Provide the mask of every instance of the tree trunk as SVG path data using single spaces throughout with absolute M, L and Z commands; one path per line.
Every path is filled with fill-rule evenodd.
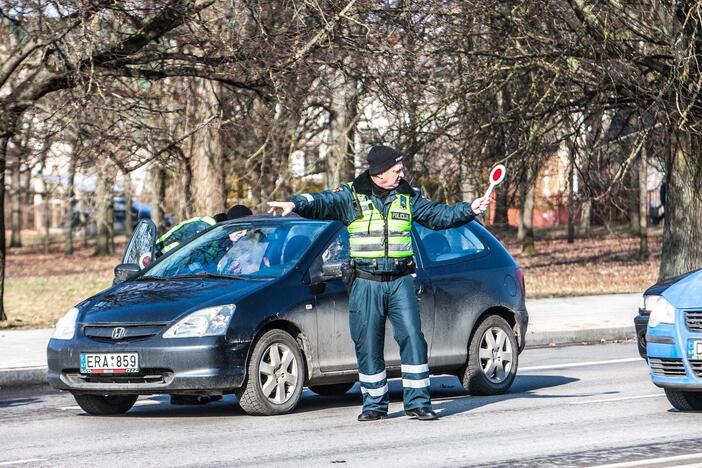
M 99 168 L 97 176 L 96 193 L 95 219 L 97 232 L 96 235 L 95 255 L 110 255 L 113 251 L 113 247 L 111 235 L 113 229 L 111 225 L 113 223 L 113 219 L 111 215 L 113 202 L 113 181 L 111 175 L 111 169 L 108 161 Z
M 567 243 L 574 243 L 575 233 L 574 221 L 575 213 L 575 200 L 574 177 L 574 159 L 573 150 L 571 150 L 571 156 L 569 164 L 568 179 L 568 204 L 567 208 L 568 212 L 567 231 Z
M 640 164 L 637 164 L 630 168 L 630 183 L 628 188 L 629 200 L 628 212 L 631 232 L 636 235 L 640 235 L 640 228 L 641 224 L 640 219 L 640 206 L 641 202 L 640 197 Z
M 75 192 L 74 187 L 76 167 L 76 162 L 75 157 L 72 157 L 69 168 L 68 183 L 66 194 L 66 201 L 67 211 L 64 224 L 64 253 L 67 255 L 73 255 L 73 215 L 76 201 L 75 200 Z
M 164 211 L 165 189 L 165 170 L 160 166 L 152 168 L 152 193 L 153 197 L 152 210 L 152 220 L 157 229 L 157 234 L 162 234 L 165 230 L 165 215 Z
M 702 138 L 676 131 L 672 136 L 670 171 L 668 175 L 668 189 L 666 197 L 664 228 L 659 280 L 666 279 L 702 267 L 702 178 L 700 155 L 702 148 Z
M 648 246 L 648 238 L 647 234 L 648 222 L 648 188 L 647 184 L 648 176 L 648 167 L 647 148 L 645 143 L 641 150 L 638 167 L 639 195 L 639 217 L 639 235 L 640 239 L 639 260 L 645 260 L 649 258 L 650 254 Z
M 4 185 L 6 166 L 6 160 L 8 143 L 9 138 L 0 138 L 0 181 L 4 182 L 0 184 L 0 321 L 6 321 L 7 319 L 4 308 L 4 283 L 5 275 L 6 253 L 5 224 L 4 217 L 4 209 L 5 183 Z
M 190 89 L 191 93 L 189 97 L 188 110 L 191 125 L 198 126 L 210 120 L 208 124 L 196 131 L 190 139 L 190 146 L 187 154 L 192 166 L 193 183 L 191 184 L 192 196 L 192 210 L 199 216 L 212 215 L 218 212 L 226 211 L 223 195 L 224 178 L 223 153 L 220 131 L 220 108 L 218 96 L 221 92 L 221 85 L 202 79 L 193 79 Z M 213 115 L 217 116 L 212 120 Z
M 10 247 L 22 247 L 21 234 L 22 221 L 21 200 L 21 163 L 19 153 L 17 158 L 14 162 L 14 165 L 11 170 L 10 209 L 11 207 L 11 236 Z
M 338 187 L 343 183 L 353 179 L 355 169 L 353 145 L 356 124 L 358 93 L 355 79 L 348 79 L 341 71 L 337 71 L 331 85 L 332 98 L 331 102 L 332 110 L 329 135 L 330 145 L 326 157 L 326 187 L 333 188 Z
M 533 222 L 533 212 L 535 204 L 535 197 L 536 169 L 531 164 L 526 170 L 527 174 L 526 179 L 521 188 L 521 196 L 520 213 L 518 231 L 518 238 L 522 243 L 522 252 L 527 255 L 533 255 L 537 253 L 535 245 L 535 240 Z
M 125 211 L 125 232 L 128 239 L 131 234 L 133 229 L 133 227 L 132 200 L 132 186 L 130 173 L 126 172 L 123 172 L 124 195 Z
M 507 226 L 508 224 L 509 195 L 509 183 L 506 179 L 500 186 L 495 189 L 495 211 L 493 219 L 493 224 Z
M 592 201 L 589 197 L 583 201 L 580 206 L 581 210 L 581 215 L 578 230 L 581 236 L 588 237 L 591 233 L 591 221 Z
M 193 214 L 192 199 L 193 199 L 192 190 L 192 185 L 193 175 L 189 160 L 185 160 L 183 163 L 182 182 L 183 186 L 183 197 L 181 205 L 179 222 L 190 218 Z

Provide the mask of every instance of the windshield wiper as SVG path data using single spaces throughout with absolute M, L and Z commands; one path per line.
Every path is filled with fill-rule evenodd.
M 132 281 L 163 281 L 167 280 L 167 278 L 159 276 L 142 275 L 138 277 L 131 280 Z
M 235 279 L 240 279 L 242 278 L 232 275 L 227 275 L 214 273 L 204 272 L 199 272 L 201 273 L 184 274 L 172 276 L 167 279 L 195 278 L 201 278 L 222 279 L 226 279 L 230 280 Z

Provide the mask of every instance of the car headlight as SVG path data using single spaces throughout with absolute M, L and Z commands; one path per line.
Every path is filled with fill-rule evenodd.
M 232 304 L 207 308 L 196 311 L 185 317 L 169 328 L 163 335 L 164 338 L 185 338 L 222 335 L 226 332 L 227 327 L 237 306 Z
M 64 316 L 57 321 L 54 332 L 51 338 L 54 339 L 65 340 L 69 340 L 73 338 L 75 333 L 77 318 L 79 311 L 78 309 L 74 307 L 69 310 Z
M 657 298 L 651 307 L 651 314 L 648 322 L 650 327 L 656 327 L 659 323 L 674 324 L 675 322 L 675 307 L 671 304 L 662 296 L 651 296 Z

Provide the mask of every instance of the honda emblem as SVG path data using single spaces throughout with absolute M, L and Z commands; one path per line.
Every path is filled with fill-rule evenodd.
M 113 328 L 112 333 L 111 335 L 113 340 L 118 340 L 124 337 L 126 332 L 125 328 L 121 327 L 117 327 Z

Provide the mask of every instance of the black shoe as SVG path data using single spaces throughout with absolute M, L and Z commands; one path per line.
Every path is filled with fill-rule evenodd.
M 417 408 L 405 411 L 406 415 L 410 417 L 415 417 L 419 420 L 434 420 L 438 419 L 438 415 L 430 408 Z
M 358 421 L 372 421 L 379 420 L 387 418 L 387 413 L 371 411 L 363 411 L 358 417 Z

